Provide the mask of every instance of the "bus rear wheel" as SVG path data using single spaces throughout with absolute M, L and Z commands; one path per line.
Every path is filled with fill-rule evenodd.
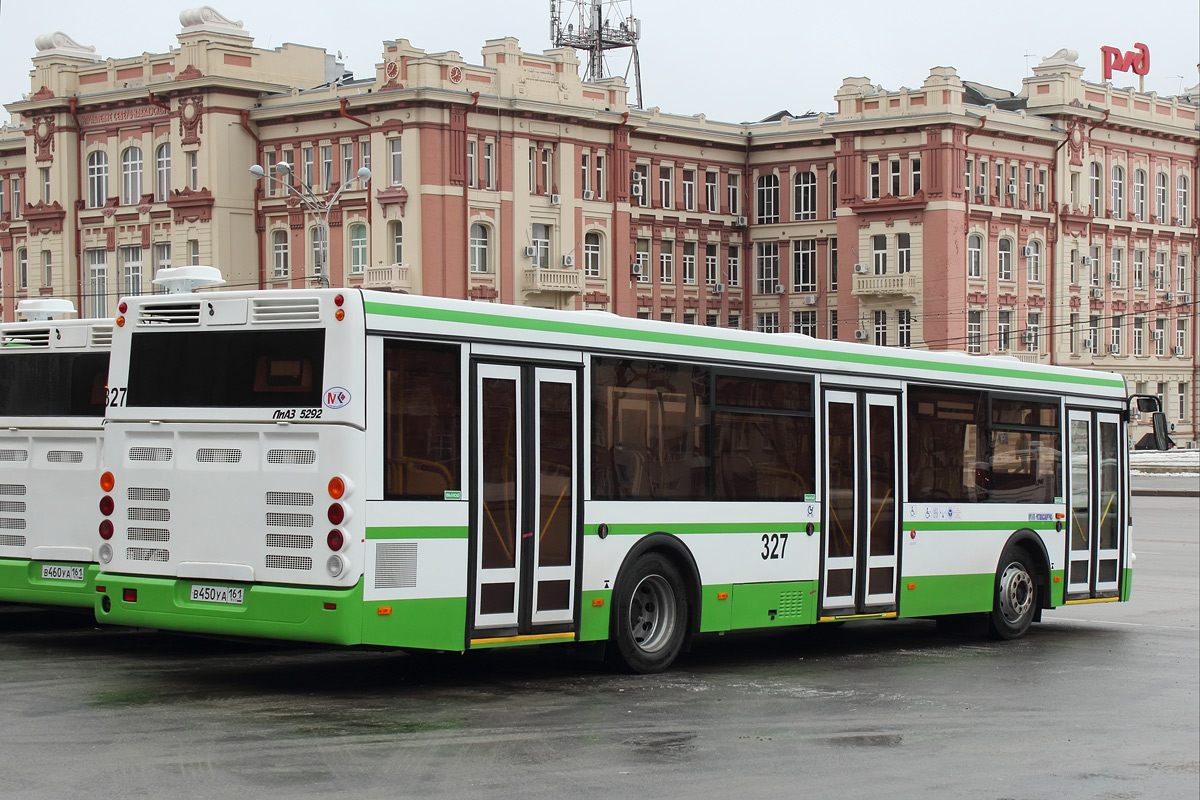
M 687 637 L 689 614 L 686 588 L 679 570 L 668 558 L 656 553 L 649 553 L 638 558 L 618 582 L 615 610 L 615 652 L 610 651 L 616 665 L 636 673 L 653 673 L 668 669 L 682 649 Z
M 1029 556 L 1024 549 L 1012 548 L 1005 551 L 996 575 L 994 604 L 989 619 L 989 634 L 993 639 L 1009 640 L 1018 638 L 1025 634 L 1034 619 L 1037 608 L 1037 586 Z

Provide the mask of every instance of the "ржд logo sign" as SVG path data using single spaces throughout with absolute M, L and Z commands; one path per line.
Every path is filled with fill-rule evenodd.
M 1147 45 L 1140 43 L 1135 43 L 1135 50 L 1123 53 L 1119 48 L 1108 46 L 1101 46 L 1104 80 L 1111 80 L 1113 70 L 1124 71 L 1130 71 L 1140 76 L 1144 76 L 1148 73 L 1150 65 L 1150 54 Z

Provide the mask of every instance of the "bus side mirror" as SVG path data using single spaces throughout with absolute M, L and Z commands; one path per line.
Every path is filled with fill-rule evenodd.
M 1152 413 L 1160 410 L 1158 402 L 1156 397 L 1144 396 L 1138 396 L 1136 399 L 1136 406 L 1138 411 L 1144 413 Z
M 1163 451 L 1168 450 L 1175 446 L 1168 434 L 1166 416 L 1162 411 L 1155 411 L 1152 416 L 1153 430 L 1156 450 Z

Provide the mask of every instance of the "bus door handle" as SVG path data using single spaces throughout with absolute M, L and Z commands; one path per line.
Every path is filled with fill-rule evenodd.
M 806 524 L 806 535 L 810 536 L 814 535 L 815 527 L 814 523 L 810 522 Z

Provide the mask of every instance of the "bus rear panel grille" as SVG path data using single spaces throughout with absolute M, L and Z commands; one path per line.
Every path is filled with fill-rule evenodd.
M 316 459 L 316 455 L 315 450 L 272 449 L 268 451 L 268 463 L 273 464 L 286 464 L 309 465 L 314 464 Z
M 126 550 L 126 556 L 129 560 L 142 561 L 165 562 L 169 561 L 169 551 L 165 549 L 136 547 L 128 547 Z
M 312 558 L 305 556 L 296 556 L 268 554 L 266 557 L 265 564 L 267 568 L 278 569 L 301 570 L 312 570 Z
M 310 507 L 314 504 L 314 494 L 303 492 L 289 492 L 271 491 L 266 493 L 266 505 L 287 506 Z
M 135 446 L 130 448 L 129 453 L 129 459 L 132 461 L 146 461 L 161 462 L 170 461 L 173 455 L 172 448 L 156 447 Z
M 127 539 L 134 541 L 143 541 L 166 542 L 170 540 L 170 531 L 165 529 L 136 527 L 129 527 L 127 531 Z
M 128 490 L 128 500 L 138 502 L 169 502 L 171 497 L 169 489 L 165 488 L 137 487 L 130 487 Z
M 293 549 L 312 549 L 314 545 L 314 540 L 312 536 L 291 534 L 280 534 L 270 533 L 266 535 L 266 547 Z

